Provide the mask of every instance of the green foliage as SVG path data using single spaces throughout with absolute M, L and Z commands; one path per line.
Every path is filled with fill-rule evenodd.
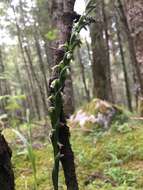
M 7 99 L 11 98 L 10 97 L 10 95 L 2 95 L 4 96 L 0 96 L 0 101 Z
M 124 124 L 126 122 L 130 121 L 129 120 L 130 113 L 126 112 L 123 108 L 117 107 L 117 112 L 118 112 L 115 116 L 112 122 L 113 123 L 117 121 L 119 122 L 117 123 L 121 125 Z
M 56 40 L 58 33 L 59 32 L 55 29 L 48 31 L 47 35 L 46 33 L 45 36 L 46 38 L 51 41 Z
M 16 136 L 20 138 L 20 139 L 24 145 L 26 149 L 26 151 L 22 152 L 23 155 L 23 153 L 26 154 L 27 152 L 28 156 L 29 160 L 30 160 L 33 174 L 34 180 L 34 190 L 38 190 L 38 188 L 37 184 L 38 184 L 37 180 L 37 176 L 36 163 L 35 154 L 33 149 L 32 140 L 32 133 L 31 124 L 29 122 L 29 117 L 27 121 L 28 134 L 29 132 L 28 138 L 25 137 L 22 133 L 15 129 L 12 129 L 12 130 L 16 135 Z M 21 152 L 19 153 L 21 154 Z
M 117 121 L 112 125 L 111 130 L 115 132 L 126 133 L 132 131 L 132 129 L 129 124 L 130 123 L 125 122 L 127 123 L 121 124 L 120 125 L 120 121 Z
M 25 95 L 14 95 L 16 96 L 8 95 L 3 95 L 5 96 L 0 96 L 0 101 L 4 101 L 2 100 L 6 101 L 6 107 L 5 107 L 7 111 L 15 111 L 19 109 L 22 109 L 22 105 L 21 107 L 20 102 L 26 98 Z
M 69 65 L 71 61 L 73 58 L 73 54 L 76 47 L 80 47 L 81 43 L 79 36 L 80 31 L 84 28 L 89 24 L 90 24 L 90 20 L 88 18 L 89 13 L 91 13 L 95 7 L 92 3 L 92 1 L 89 1 L 86 7 L 86 11 L 80 18 L 78 22 L 74 25 L 70 39 L 68 43 L 69 44 L 61 44 L 65 50 L 65 55 L 64 53 L 63 59 L 58 65 L 58 79 L 54 79 L 51 83 L 50 87 L 51 89 L 50 99 L 52 107 L 52 110 L 50 107 L 50 112 L 49 116 L 50 116 L 52 127 L 52 136 L 53 140 L 52 141 L 54 152 L 54 166 L 52 176 L 54 188 L 56 190 L 58 190 L 58 179 L 59 167 L 60 153 L 58 143 L 59 145 L 59 132 L 60 120 L 62 113 L 63 115 L 62 104 L 63 106 L 62 98 L 62 94 L 63 88 L 69 69 Z M 50 31 L 50 33 L 48 33 L 47 37 L 53 38 L 53 31 Z M 54 66 L 53 70 L 57 69 L 57 65 L 56 68 Z
M 130 127 L 131 126 L 132 130 L 125 133 L 122 133 L 118 131 L 113 131 L 111 130 L 103 133 L 105 134 L 99 137 L 101 138 L 97 138 L 93 135 L 85 135 L 81 133 L 81 131 L 72 130 L 71 141 L 73 147 L 75 151 L 76 164 L 79 184 L 79 188 L 83 190 L 142 190 L 143 184 L 143 141 L 143 130 L 141 125 L 137 123 L 134 126 L 134 122 L 129 122 Z M 13 147 L 13 155 L 14 153 L 13 161 L 16 177 L 16 190 L 20 190 L 22 189 L 29 190 L 34 189 L 33 171 L 32 167 L 31 162 L 27 153 L 25 153 L 25 146 L 19 147 L 21 145 L 14 142 L 17 142 L 16 137 L 12 137 L 11 129 L 7 129 L 4 133 L 6 137 L 11 143 Z M 36 158 L 36 174 L 37 178 L 38 190 L 52 190 L 51 177 L 51 173 L 53 161 L 52 156 L 52 148 L 48 142 L 46 145 L 44 140 L 33 139 L 37 142 L 42 144 L 42 148 L 34 149 L 34 154 Z M 89 185 L 85 186 L 84 182 L 88 179 L 88 177 L 97 172 L 99 172 L 103 175 L 115 182 L 116 186 L 113 186 L 109 181 L 105 179 L 99 178 L 94 179 Z M 30 135 L 29 130 L 27 123 L 21 126 L 22 140 L 29 143 L 29 138 L 25 140 L 27 133 Z M 64 182 L 64 176 L 60 172 L 59 187 L 62 190 L 66 189 Z M 32 133 L 38 133 L 37 130 L 41 131 L 44 129 L 41 127 L 32 126 Z M 17 136 L 19 139 L 19 133 Z
M 123 184 L 127 184 L 128 186 L 132 186 L 134 184 L 138 177 L 136 173 L 135 175 L 135 172 L 130 171 L 123 169 L 119 167 L 111 167 L 113 168 L 109 168 L 108 171 L 105 171 L 105 174 L 110 175 L 108 176 L 113 177 L 111 178 L 115 181 L 120 185 Z

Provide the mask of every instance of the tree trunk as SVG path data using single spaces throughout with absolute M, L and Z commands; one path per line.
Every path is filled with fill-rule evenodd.
M 108 37 L 107 24 L 105 16 L 105 11 L 103 15 L 103 4 L 102 2 L 98 2 L 96 12 L 96 22 L 92 24 L 90 28 L 91 38 L 91 43 L 93 55 L 92 65 L 93 83 L 93 95 L 98 98 L 109 101 L 113 101 L 112 95 L 111 78 L 110 66 L 108 41 Z M 106 32 L 106 40 L 104 40 L 104 32 Z M 105 26 L 106 24 L 106 28 Z
M 85 42 L 88 54 L 88 57 L 91 63 L 92 63 L 92 57 L 90 51 L 91 53 L 91 47 L 89 43 L 85 37 Z
M 34 102 L 34 105 L 35 111 L 39 120 L 41 119 L 40 109 L 38 104 L 38 100 L 37 93 L 34 87 L 32 78 L 27 62 L 25 55 L 25 53 L 23 45 L 23 40 L 22 40 L 23 38 L 22 33 L 18 24 L 17 18 L 16 15 L 15 9 L 13 5 L 11 5 L 11 7 L 13 11 L 15 18 L 15 22 L 17 33 L 18 40 L 21 53 L 22 58 L 23 60 L 27 75 L 29 83 L 27 89 L 28 87 L 30 96 L 27 98 L 32 100 L 30 101 L 31 107 L 33 107 L 32 103 Z
M 109 96 L 109 100 L 110 102 L 114 102 L 112 87 L 111 76 L 111 72 L 110 57 L 110 52 L 109 41 L 108 26 L 108 22 L 106 12 L 105 2 L 104 1 L 106 0 L 102 0 L 102 8 L 103 22 L 104 26 L 105 38 L 105 44 L 106 56 L 107 72 L 107 88 L 109 92 L 110 92 L 108 96 Z
M 142 10 L 137 8 L 136 6 L 139 2 L 140 4 L 140 8 L 142 7 L 141 5 L 143 2 L 138 0 L 139 1 L 132 1 L 126 0 L 126 6 L 128 7 L 126 12 L 124 10 L 121 0 L 118 0 L 118 3 L 120 14 L 121 19 L 125 27 L 126 34 L 128 39 L 130 55 L 132 64 L 135 71 L 135 75 L 137 76 L 137 80 L 134 76 L 134 82 L 137 83 L 138 81 L 140 88 L 140 94 L 143 95 L 143 79 L 142 79 L 140 67 L 139 62 L 139 57 L 137 55 L 137 43 L 134 42 L 137 40 L 138 40 L 139 44 L 142 44 L 143 40 L 142 38 L 136 38 L 138 35 L 135 37 L 132 36 L 134 35 L 131 35 L 132 30 L 135 30 L 134 26 L 131 25 L 133 25 L 131 21 L 129 18 L 131 18 L 129 15 L 129 12 L 134 12 L 134 14 L 132 14 L 133 23 L 135 21 L 140 23 L 140 21 L 138 21 L 137 16 L 135 12 L 138 10 L 137 13 L 138 11 Z M 129 7 L 131 7 L 133 8 L 132 11 L 131 10 Z M 136 47 L 135 49 L 135 45 L 136 43 Z M 129 16 L 128 21 L 127 19 Z M 127 17 L 126 16 L 126 15 L 127 12 Z M 139 46 L 142 47 L 142 45 Z M 135 27 L 137 26 L 136 24 Z M 137 85 L 136 83 L 135 85 Z M 137 19 L 134 19 L 135 18 Z M 143 52 L 143 49 L 142 50 Z
M 84 87 L 85 92 L 86 96 L 86 99 L 89 103 L 90 99 L 90 96 L 89 91 L 87 87 L 85 74 L 85 70 L 84 65 L 82 61 L 82 57 L 81 56 L 79 48 L 77 51 L 79 64 L 80 66 L 81 73 Z
M 90 30 L 91 34 L 91 38 L 92 42 L 91 41 L 93 56 L 92 65 L 93 83 L 93 96 L 104 100 L 109 100 L 107 88 L 107 76 L 106 78 L 107 68 L 106 62 L 104 59 L 106 54 L 104 45 L 103 40 L 103 33 L 102 24 L 100 23 L 94 23 L 93 25 L 92 23 Z
M 14 175 L 12 167 L 11 160 L 12 153 L 6 141 L 5 140 L 4 136 L 0 134 L 0 188 L 3 190 L 14 190 L 15 188 L 14 179 Z
M 27 56 L 29 67 L 31 71 L 33 77 L 39 90 L 41 97 L 43 105 L 44 115 L 45 116 L 46 116 L 48 112 L 47 107 L 45 94 L 44 89 L 40 83 L 40 82 L 37 75 L 36 74 L 33 64 L 30 53 L 29 47 L 25 46 L 24 49 Z
M 56 0 L 52 2 L 51 8 L 52 12 L 54 9 L 59 11 L 58 13 L 56 12 L 51 14 L 52 18 L 54 18 L 55 19 L 51 22 L 53 27 L 52 26 L 52 30 L 58 30 L 57 35 L 59 35 L 57 40 L 51 43 L 51 44 L 54 48 L 64 44 L 70 37 L 70 32 L 72 28 L 72 26 L 68 24 L 73 20 L 70 18 L 74 17 L 72 15 L 73 11 L 71 8 L 72 5 L 73 7 L 73 2 L 76 0 L 70 0 L 64 1 L 66 0 L 60 0 L 58 1 Z M 71 73 L 69 73 L 65 83 L 64 92 L 64 108 L 67 119 L 74 111 L 75 109 L 74 95 L 73 86 L 72 80 Z M 55 49 L 54 54 L 52 53 L 53 58 L 55 59 L 52 65 L 53 67 L 57 59 L 59 59 L 60 61 L 61 58 L 58 51 L 57 53 Z M 58 3 L 58 8 L 56 7 L 57 5 Z M 59 17 L 61 18 L 57 19 L 59 15 Z M 61 32 L 58 31 L 61 30 Z M 60 12 L 61 10 L 61 14 Z
M 46 94 L 48 94 L 48 88 L 47 75 L 46 75 L 44 62 L 42 56 L 41 49 L 38 38 L 37 34 L 34 34 L 35 45 L 37 52 L 37 53 L 39 60 L 39 64 L 41 72 L 43 76 L 45 86 L 46 90 Z M 36 28 L 35 29 L 36 31 Z
M 141 0 L 135 0 L 137 1 L 129 0 L 125 0 L 126 4 L 126 6 L 127 20 L 129 24 L 129 28 L 132 36 L 135 49 L 136 56 L 137 60 L 138 71 L 140 74 L 139 83 L 140 81 L 140 89 L 138 89 L 139 93 L 139 101 L 143 102 L 142 101 L 143 97 L 143 28 L 142 30 L 143 22 L 143 1 Z M 143 112 L 141 111 L 140 110 L 140 115 L 143 116 Z M 138 104 L 143 104 L 141 103 L 140 103 Z
M 54 61 L 53 59 L 53 65 L 58 65 L 63 58 L 64 54 L 64 49 L 63 45 L 67 42 L 69 41 L 71 33 L 73 21 L 71 18 L 73 11 L 75 0 L 54 0 L 50 3 L 52 3 L 51 8 L 51 12 L 52 24 L 53 28 L 51 29 L 56 29 L 57 33 L 57 37 L 55 41 L 53 42 L 52 43 Z M 69 129 L 66 123 L 65 115 L 67 115 L 73 110 L 68 109 L 68 111 L 69 113 L 63 113 L 63 107 L 60 111 L 60 115 L 59 138 L 59 143 L 63 145 L 60 150 L 60 152 L 63 156 L 62 155 L 61 161 L 64 172 L 65 180 L 67 188 L 67 190 L 78 190 L 78 186 L 75 171 L 74 157 L 69 140 Z M 71 99 L 73 98 L 69 99 L 70 94 L 72 95 L 72 93 L 70 89 L 72 89 L 71 82 L 69 82 L 70 78 L 65 83 L 69 86 L 65 87 L 67 93 L 66 94 L 65 98 L 68 98 L 69 102 L 66 101 L 68 106 L 72 108 L 72 104 Z M 51 81 L 56 77 L 58 77 L 57 71 L 56 73 L 52 73 L 51 80 Z M 67 110 L 67 108 L 64 108 L 64 112 Z M 55 134 L 56 133 L 53 133 L 53 139 Z
M 48 62 L 48 68 L 49 74 L 50 76 L 52 72 L 51 68 L 52 69 L 53 60 L 53 56 L 51 46 L 51 42 L 48 42 L 48 41 L 44 39 L 44 48 L 46 56 L 47 64 Z
M 124 53 L 123 49 L 122 42 L 120 34 L 119 24 L 116 16 L 115 15 L 116 19 L 116 24 L 117 34 L 119 46 L 120 53 L 122 66 L 123 67 L 123 71 L 124 75 L 125 83 L 126 94 L 127 98 L 128 108 L 131 112 L 133 111 L 132 104 L 132 98 L 130 90 L 129 79 L 128 80 L 127 68 L 125 62 Z
M 0 79 L 0 96 L 10 95 L 11 94 L 11 90 L 9 82 L 7 78 L 5 78 L 5 74 L 4 76 L 6 64 L 4 62 L 4 53 L 2 47 L 0 47 L 0 74 L 2 74 L 4 78 L 2 79 Z M 0 113 L 5 113 L 6 100 L 4 99 L 0 101 Z
M 0 79 L 0 96 L 4 96 L 5 94 L 4 90 L 5 91 L 4 87 L 5 89 L 5 84 L 4 83 L 5 79 Z M 4 68 L 3 59 L 1 47 L 0 48 L 0 74 L 3 74 L 4 72 Z M 2 101 L 1 99 L 0 104 L 0 113 L 4 113 L 5 101 Z

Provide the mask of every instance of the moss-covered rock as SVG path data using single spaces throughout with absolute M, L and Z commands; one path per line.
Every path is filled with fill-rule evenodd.
M 128 117 L 123 110 L 119 107 L 108 102 L 98 99 L 94 99 L 89 103 L 82 107 L 73 115 L 71 117 L 69 120 L 69 125 L 74 128 L 78 126 L 79 126 L 85 131 L 91 132 L 95 129 L 101 128 L 106 129 L 108 129 L 110 125 L 118 121 L 119 125 L 128 120 Z

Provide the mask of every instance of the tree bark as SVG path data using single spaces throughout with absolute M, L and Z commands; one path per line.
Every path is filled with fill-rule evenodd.
M 137 76 L 137 80 L 135 76 L 134 78 L 134 82 L 137 83 L 138 81 L 140 88 L 140 94 L 143 95 L 143 80 L 141 75 L 141 71 L 138 58 L 137 57 L 137 46 L 135 49 L 135 36 L 134 38 L 132 34 L 132 29 L 133 29 L 135 29 L 134 26 L 131 26 L 132 25 L 130 21 L 130 19 L 127 19 L 130 9 L 128 8 L 126 12 L 126 14 L 124 8 L 122 4 L 121 0 L 118 0 L 118 6 L 120 14 L 121 20 L 123 23 L 125 27 L 126 34 L 128 39 L 129 48 L 131 60 L 131 62 L 135 71 L 135 75 Z M 138 10 L 136 6 L 135 7 L 136 3 L 134 2 L 137 2 L 137 4 L 140 2 L 140 7 L 143 7 L 141 6 L 143 2 L 142 1 L 130 1 L 126 0 L 126 6 L 129 7 L 132 5 L 132 12 L 134 12 L 135 14 L 132 15 L 132 18 L 134 21 L 138 22 L 137 19 L 134 20 L 134 17 L 136 17 L 136 10 L 140 11 L 141 9 Z M 138 38 L 138 41 L 142 42 L 143 39 L 142 38 Z M 132 28 L 131 30 L 131 27 L 134 27 Z M 137 34 L 136 38 L 138 36 Z M 142 47 L 142 46 L 143 45 L 139 46 Z M 126 15 L 127 12 L 127 17 Z M 138 43 L 141 44 L 143 43 Z
M 39 42 L 38 35 L 35 33 L 34 35 L 35 45 L 37 52 L 37 53 L 39 60 L 39 64 L 41 72 L 43 76 L 45 86 L 46 90 L 46 94 L 48 94 L 48 87 L 47 76 L 45 70 L 45 65 L 42 57 L 41 48 Z M 35 29 L 36 31 L 36 28 Z
M 21 30 L 18 24 L 17 17 L 16 18 L 16 13 L 15 9 L 13 5 L 11 5 L 11 7 L 13 11 L 15 18 L 15 22 L 17 33 L 18 40 L 21 53 L 22 58 L 24 63 L 24 65 L 27 75 L 29 83 L 28 82 L 27 89 L 29 89 L 29 91 L 28 91 L 30 95 L 28 95 L 28 99 L 30 99 L 30 106 L 33 107 L 34 107 L 36 114 L 39 120 L 41 119 L 40 108 L 38 104 L 39 104 L 36 90 L 34 87 L 34 82 L 32 77 L 28 66 L 27 61 L 25 54 L 23 43 L 23 38 Z M 33 108 L 32 111 L 33 113 Z
M 91 46 L 85 37 L 85 42 L 88 54 L 88 57 L 91 63 L 92 63 L 92 57 L 90 51 L 91 53 Z
M 11 150 L 8 145 L 3 135 L 0 134 L 0 188 L 3 190 L 14 190 L 15 188 L 14 179 L 14 175 L 11 162 L 11 158 L 12 154 Z
M 86 99 L 89 103 L 90 99 L 90 96 L 89 91 L 87 87 L 85 73 L 84 63 L 83 65 L 81 54 L 79 48 L 77 51 L 79 63 L 82 77 L 84 89 L 85 91 Z
M 54 20 L 51 20 L 52 30 L 56 29 L 55 30 L 57 31 L 58 39 L 51 43 L 51 45 L 55 48 L 60 47 L 60 45 L 64 45 L 66 41 L 68 41 L 70 37 L 70 33 L 72 28 L 72 25 L 70 25 L 73 20 L 71 19 L 72 17 L 73 11 L 71 7 L 75 6 L 73 2 L 76 0 L 60 0 L 58 1 L 56 0 L 51 3 L 51 7 L 52 13 L 51 15 Z M 64 97 L 64 107 L 65 113 L 67 118 L 73 113 L 75 109 L 74 94 L 72 80 L 71 73 L 69 73 L 65 83 L 64 92 L 65 96 Z M 57 59 L 61 60 L 61 56 L 60 53 L 55 50 L 53 55 L 52 53 L 52 55 L 54 59 L 54 61 L 52 65 L 53 66 L 54 66 Z M 63 48 L 61 46 L 61 52 Z M 58 18 L 59 16 L 59 20 Z M 60 48 L 59 49 L 60 51 Z
M 41 97 L 43 105 L 44 115 L 45 117 L 48 113 L 46 101 L 46 97 L 45 94 L 44 89 L 40 83 L 40 82 L 37 75 L 36 74 L 33 64 L 33 62 L 31 58 L 30 51 L 29 47 L 25 46 L 24 48 L 28 61 L 29 67 L 31 71 L 33 77 L 39 90 Z
M 74 21 L 70 18 L 73 13 L 74 6 L 75 0 L 53 0 L 51 3 L 51 12 L 52 24 L 52 29 L 56 29 L 57 33 L 57 37 L 55 41 L 52 42 L 53 54 L 54 59 L 53 61 L 53 65 L 58 65 L 63 58 L 64 54 L 64 49 L 63 45 L 67 42 L 69 41 L 71 33 L 73 22 Z M 75 170 L 74 157 L 73 153 L 69 139 L 70 134 L 68 126 L 66 124 L 66 120 L 65 115 L 69 114 L 70 113 L 65 113 L 66 109 L 65 107 L 63 113 L 63 107 L 60 111 L 61 117 L 59 118 L 60 120 L 61 125 L 59 127 L 59 141 L 62 146 L 60 150 L 60 153 L 64 156 L 59 160 L 61 161 L 64 172 L 66 187 L 67 185 L 67 190 L 78 190 L 78 186 L 76 176 Z M 68 85 L 68 90 L 65 97 L 66 98 L 67 94 L 69 99 L 70 93 L 71 94 L 72 94 L 71 90 L 72 86 L 70 86 L 71 82 L 67 82 L 70 80 L 65 81 Z M 51 77 L 51 81 L 58 76 L 57 71 L 56 73 L 52 73 Z M 70 99 L 67 105 L 68 106 L 72 108 L 72 101 L 71 103 Z M 70 110 L 67 111 L 70 112 Z
M 0 97 L 1 96 L 7 95 L 5 93 L 5 88 L 4 90 L 5 86 L 5 79 L 1 79 L 3 80 L 0 79 Z M 5 69 L 4 68 L 3 59 L 1 47 L 0 48 L 0 74 L 3 74 Z M 4 113 L 5 101 L 0 101 L 0 110 L 1 108 L 0 112 L 3 113 Z
M 103 22 L 104 26 L 105 38 L 105 44 L 106 56 L 107 72 L 107 88 L 109 92 L 110 92 L 108 96 L 109 96 L 109 100 L 110 102 L 114 102 L 113 92 L 112 88 L 111 75 L 111 69 L 110 54 L 109 40 L 108 27 L 108 22 L 107 17 L 105 4 L 105 0 L 102 0 L 102 8 Z
M 45 39 L 44 37 L 43 41 L 44 39 L 44 48 L 46 56 L 46 58 L 48 65 L 49 77 L 51 75 L 52 71 L 53 57 L 51 46 L 51 42 L 46 40 Z
M 128 108 L 131 112 L 133 111 L 132 104 L 132 98 L 130 90 L 129 80 L 128 78 L 127 69 L 125 61 L 124 53 L 122 44 L 122 40 L 120 34 L 119 24 L 118 21 L 117 16 L 115 16 L 116 18 L 116 24 L 117 34 L 119 46 L 120 54 L 121 58 L 121 62 L 123 69 L 124 76 L 125 82 L 126 96 L 127 98 Z
M 132 1 L 134 0 L 125 0 L 127 20 L 129 24 L 129 27 L 133 41 L 133 42 L 135 49 L 136 56 L 137 62 L 138 71 L 140 74 L 139 78 L 140 88 L 138 88 L 138 91 L 137 91 L 139 95 L 138 97 L 139 105 L 142 105 L 143 99 L 143 26 L 143 1 L 141 0 Z M 140 109 L 140 115 L 143 116 L 143 113 Z
M 91 25 L 90 29 L 91 39 L 91 43 L 93 55 L 92 65 L 93 83 L 93 95 L 98 98 L 112 102 L 113 100 L 112 94 L 111 79 L 110 65 L 108 43 L 108 37 L 107 26 L 105 27 L 107 24 L 105 16 L 105 12 L 103 15 L 103 3 L 98 1 L 97 5 L 96 14 L 96 22 Z M 103 33 L 106 32 L 106 42 L 104 39 Z
M 93 23 L 90 29 L 92 42 L 91 41 L 93 55 L 92 66 L 93 84 L 93 96 L 104 100 L 109 100 L 108 96 L 107 85 L 107 76 L 106 78 L 107 68 L 106 61 L 104 60 L 106 52 L 105 52 L 103 40 L 103 33 L 102 24 L 100 23 Z

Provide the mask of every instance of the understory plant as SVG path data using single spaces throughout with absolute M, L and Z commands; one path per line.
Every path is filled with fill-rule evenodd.
M 64 117 L 63 108 L 63 98 L 62 100 L 64 84 L 68 74 L 70 71 L 70 63 L 73 58 L 73 54 L 76 47 L 80 47 L 81 43 L 81 41 L 79 35 L 80 31 L 84 28 L 86 29 L 87 28 L 85 27 L 95 20 L 88 16 L 95 8 L 95 2 L 91 0 L 87 3 L 87 4 L 85 13 L 81 16 L 78 22 L 73 24 L 73 27 L 70 39 L 66 44 L 63 44 L 64 51 L 64 55 L 62 61 L 60 61 L 57 65 L 53 67 L 53 73 L 56 73 L 56 77 L 50 82 L 50 90 L 49 103 L 50 101 L 49 115 L 51 120 L 52 130 L 52 136 L 51 136 L 54 153 L 54 166 L 52 174 L 52 178 L 54 187 L 54 190 L 58 190 L 58 183 L 59 167 L 59 163 L 60 159 L 63 155 L 62 156 L 60 149 L 64 145 L 60 143 L 59 138 L 59 126 L 63 126 L 63 128 L 66 122 Z
M 32 141 L 32 130 L 30 120 L 30 113 L 28 109 L 27 112 L 27 121 L 26 125 L 27 123 L 28 133 L 28 137 L 26 138 L 21 132 L 16 129 L 13 128 L 12 130 L 16 135 L 22 142 L 26 149 L 26 151 L 28 155 L 28 157 L 30 161 L 33 175 L 34 181 L 34 190 L 38 190 L 37 179 L 36 161 L 36 160 L 33 148 Z

